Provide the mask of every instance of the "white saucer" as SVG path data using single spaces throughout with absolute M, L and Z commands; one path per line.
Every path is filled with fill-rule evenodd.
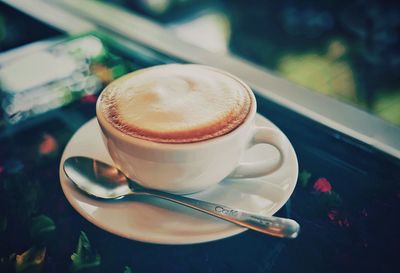
M 95 118 L 81 127 L 70 140 L 65 149 L 60 163 L 60 179 L 62 188 L 66 197 L 72 206 L 86 219 L 101 228 L 117 235 L 131 239 L 146 242 L 165 244 L 187 244 L 211 241 L 231 236 L 242 232 L 246 229 L 191 209 L 165 201 L 146 198 L 140 198 L 131 200 L 114 202 L 106 202 L 92 199 L 78 191 L 68 179 L 62 169 L 62 165 L 65 159 L 71 156 L 85 156 L 95 158 L 111 164 L 112 161 L 102 141 L 98 124 Z M 202 192 L 190 195 L 191 197 L 222 204 L 248 211 L 271 215 L 278 211 L 286 202 L 292 193 L 296 184 L 298 172 L 298 165 L 296 155 L 291 145 L 287 163 L 278 171 L 270 175 L 256 179 L 226 180 L 215 186 Z M 256 161 L 267 155 L 273 154 L 274 159 L 278 159 L 278 152 L 268 145 L 258 145 L 246 152 L 244 160 L 249 161 Z M 258 114 L 256 124 L 264 126 L 276 126 Z

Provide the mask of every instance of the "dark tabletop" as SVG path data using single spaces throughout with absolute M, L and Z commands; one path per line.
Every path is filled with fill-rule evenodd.
M 259 111 L 282 129 L 292 143 L 298 157 L 300 171 L 296 189 L 288 202 L 276 215 L 293 218 L 301 224 L 301 232 L 298 238 L 293 240 L 278 239 L 250 231 L 228 238 L 212 242 L 189 245 L 158 245 L 129 240 L 109 233 L 88 222 L 75 211 L 66 200 L 60 186 L 58 170 L 62 152 L 69 139 L 81 125 L 95 116 L 95 104 L 99 88 L 94 94 L 81 94 L 60 108 L 27 118 L 15 124 L 10 124 L 3 112 L 1 121 L 0 146 L 0 272 L 116 272 L 299 272 L 394 272 L 397 266 L 400 250 L 399 221 L 400 201 L 400 162 L 376 149 L 293 112 L 262 97 L 257 96 Z M 91 71 L 101 79 L 102 85 L 128 71 L 164 62 L 165 58 L 156 54 L 152 57 L 132 54 L 128 56 L 114 48 L 103 38 L 104 45 L 108 52 L 106 56 L 91 63 Z

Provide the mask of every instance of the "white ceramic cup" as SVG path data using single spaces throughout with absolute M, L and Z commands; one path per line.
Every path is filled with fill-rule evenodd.
M 255 126 L 256 106 L 256 100 L 252 91 L 246 84 L 236 77 L 226 72 L 218 70 L 243 84 L 248 90 L 252 101 L 250 111 L 242 124 L 228 134 L 203 141 L 191 143 L 160 143 L 138 138 L 122 133 L 107 121 L 100 109 L 101 100 L 97 100 L 96 112 L 98 121 L 101 129 L 104 142 L 116 166 L 131 179 L 146 187 L 181 194 L 187 194 L 203 190 L 222 181 L 225 177 L 236 178 L 247 178 L 263 176 L 272 173 L 284 165 L 289 144 L 284 135 L 278 129 Z M 270 163 L 271 159 L 266 158 L 264 161 L 247 163 L 241 161 L 244 152 L 251 147 L 258 144 L 269 144 L 275 146 L 280 154 L 280 160 L 274 164 Z

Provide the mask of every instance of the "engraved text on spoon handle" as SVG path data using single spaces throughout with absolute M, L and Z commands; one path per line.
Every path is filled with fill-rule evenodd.
M 137 192 L 138 194 L 151 195 L 183 205 L 203 212 L 247 228 L 254 230 L 277 237 L 286 238 L 296 238 L 299 231 L 299 224 L 294 220 L 270 216 L 271 217 L 258 215 L 230 208 L 230 207 L 200 200 L 193 199 L 187 197 L 154 190 L 149 190 L 148 189 Z

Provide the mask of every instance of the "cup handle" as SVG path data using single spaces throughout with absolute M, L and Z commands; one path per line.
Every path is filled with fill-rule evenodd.
M 271 165 L 270 161 L 266 160 L 255 162 L 241 162 L 228 177 L 231 178 L 250 178 L 263 176 L 271 173 L 277 170 L 282 167 L 287 159 L 288 147 L 288 142 L 286 138 L 282 132 L 277 129 L 273 128 L 265 127 L 256 127 L 254 130 L 252 139 L 250 143 L 249 148 L 255 145 L 260 144 L 268 144 L 272 145 L 279 151 L 280 155 L 279 161 L 272 165 Z

